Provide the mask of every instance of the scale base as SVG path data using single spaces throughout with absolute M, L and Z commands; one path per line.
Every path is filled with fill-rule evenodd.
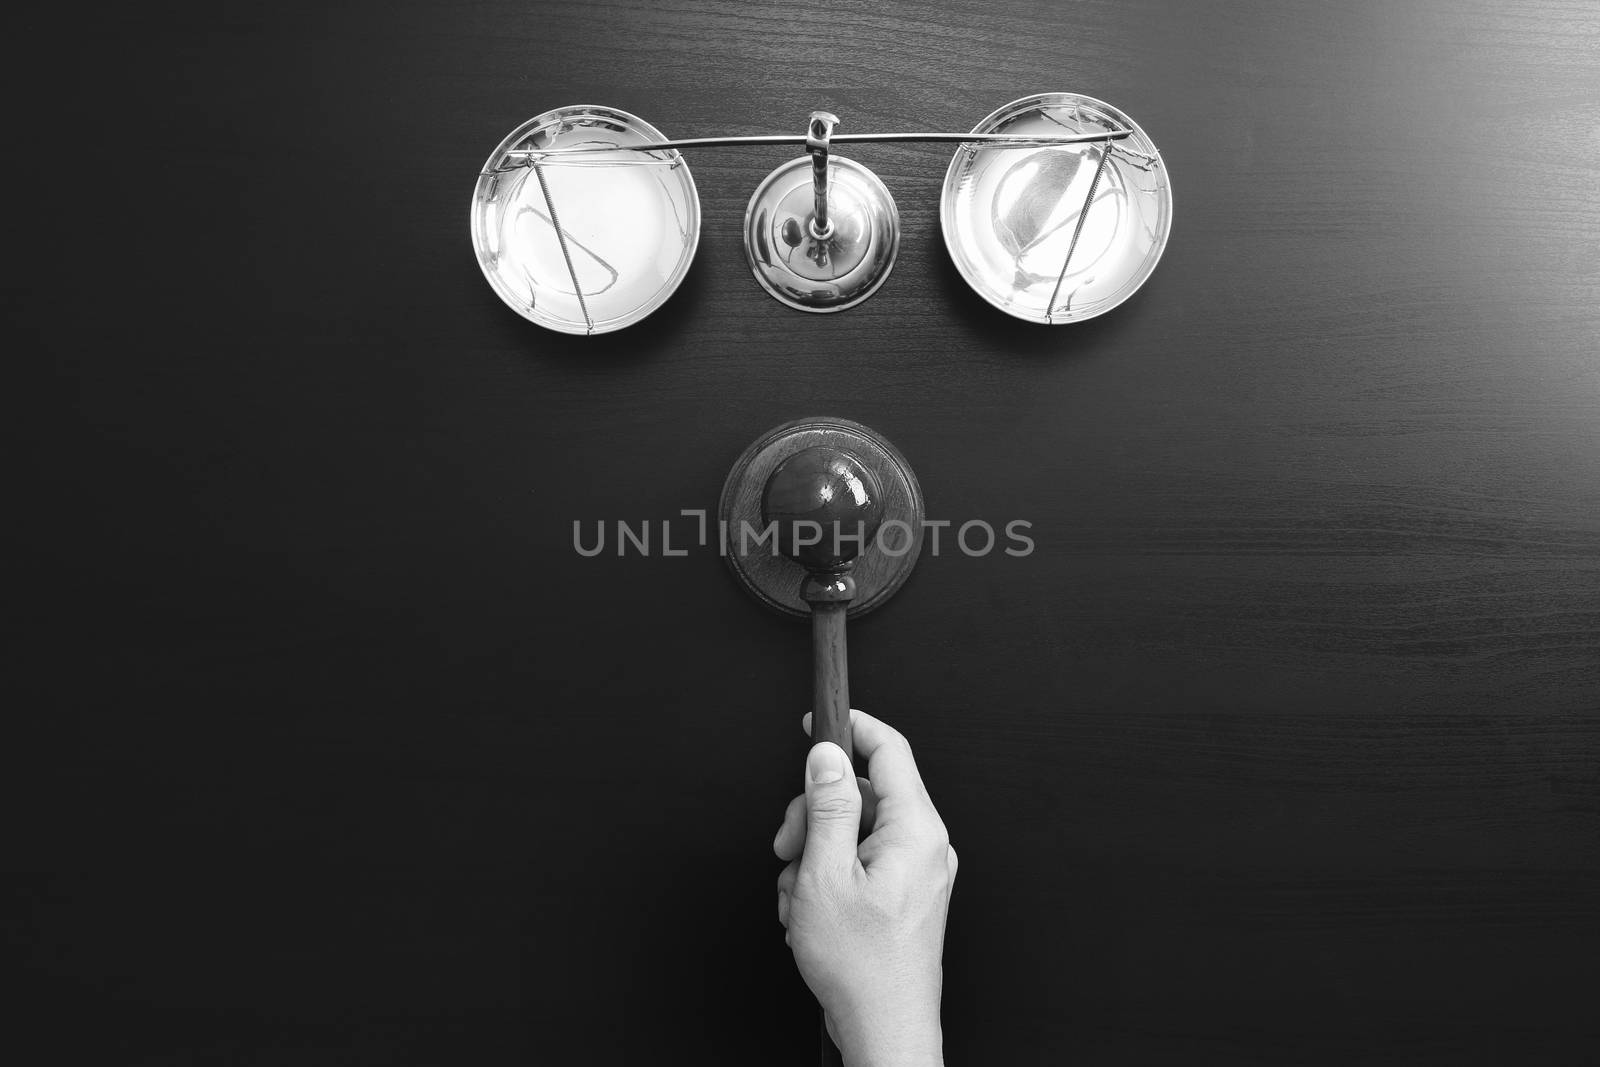
M 850 572 L 858 588 L 846 614 L 853 618 L 880 606 L 904 584 L 920 555 L 925 514 L 921 489 L 909 465 L 892 444 L 864 425 L 840 418 L 808 418 L 781 425 L 758 438 L 734 463 L 722 491 L 719 512 L 726 535 L 725 557 L 736 578 L 754 596 L 779 612 L 798 617 L 810 616 L 810 608 L 799 596 L 806 573 L 803 567 L 776 553 L 773 537 L 757 543 L 762 532 L 761 501 L 768 480 L 777 465 L 803 449 L 822 444 L 848 451 L 874 474 L 882 491 L 883 510 L 879 536 L 862 551 Z
M 887 187 L 872 171 L 850 159 L 829 156 L 827 202 L 831 232 L 820 238 L 813 229 L 814 193 L 813 163 L 809 157 L 799 157 L 774 170 L 757 188 L 750 201 L 745 219 L 745 248 L 751 269 L 763 288 L 782 303 L 800 310 L 822 313 L 849 309 L 872 295 L 888 277 L 897 256 L 900 234 L 899 214 Z

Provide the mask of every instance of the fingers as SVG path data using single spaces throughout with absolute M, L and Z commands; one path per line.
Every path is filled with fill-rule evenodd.
M 774 851 L 778 858 L 786 862 L 797 858 L 802 854 L 806 837 L 807 817 L 805 805 L 805 796 L 803 792 L 790 801 L 773 844 Z M 870 833 L 875 823 L 876 797 L 868 780 L 857 776 L 857 785 L 862 797 L 862 810 L 860 830 L 863 835 Z
M 806 825 L 805 798 L 804 794 L 799 794 L 788 804 L 782 822 L 773 842 L 773 849 L 778 858 L 786 862 L 797 859 L 803 852 Z
M 898 731 L 867 713 L 852 709 L 850 713 L 854 746 L 858 760 L 866 763 L 866 775 L 878 800 L 879 821 L 906 819 L 918 821 L 937 820 L 937 815 L 923 783 L 908 742 Z M 802 723 L 809 733 L 811 716 L 807 713 Z
M 845 753 L 832 742 L 820 742 L 812 747 L 807 760 L 805 790 L 807 816 L 806 837 L 799 862 L 801 875 L 832 881 L 837 881 L 852 874 L 858 865 L 857 850 L 862 810 L 862 796 Z
M 777 881 L 778 897 L 778 913 L 780 924 L 788 928 L 790 907 L 795 884 L 798 876 L 799 861 L 794 861 L 789 863 L 780 874 Z
M 800 864 L 797 858 L 792 858 L 781 872 L 777 879 L 778 913 L 779 922 L 787 929 L 793 893 L 799 872 Z M 944 859 L 948 872 L 949 884 L 952 888 L 959 871 L 959 859 L 956 851 L 952 846 L 946 845 Z M 796 799 L 803 801 L 803 796 Z

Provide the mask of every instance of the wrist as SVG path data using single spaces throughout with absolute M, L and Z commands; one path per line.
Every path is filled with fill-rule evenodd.
M 836 1038 L 846 1067 L 943 1067 L 942 1032 L 936 1001 L 931 1010 L 910 1010 L 867 1012 L 850 1019 L 835 1020 Z

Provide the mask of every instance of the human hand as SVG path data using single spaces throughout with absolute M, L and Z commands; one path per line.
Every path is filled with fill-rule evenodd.
M 843 750 L 828 741 L 814 745 L 808 756 L 805 791 L 790 803 L 773 845 L 777 856 L 788 864 L 778 878 L 779 915 L 802 977 L 823 1007 L 828 1030 L 850 1067 L 929 1067 L 943 1064 L 939 1008 L 942 983 L 942 948 L 950 894 L 958 862 L 903 736 L 876 718 L 854 709 L 850 713 L 855 752 L 868 773 L 863 779 L 852 776 Z M 811 715 L 803 721 L 809 736 Z

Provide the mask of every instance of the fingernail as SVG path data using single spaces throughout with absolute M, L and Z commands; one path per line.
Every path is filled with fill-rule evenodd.
M 842 750 L 832 743 L 824 742 L 813 747 L 808 758 L 808 773 L 812 784 L 827 784 L 841 780 L 848 769 Z

